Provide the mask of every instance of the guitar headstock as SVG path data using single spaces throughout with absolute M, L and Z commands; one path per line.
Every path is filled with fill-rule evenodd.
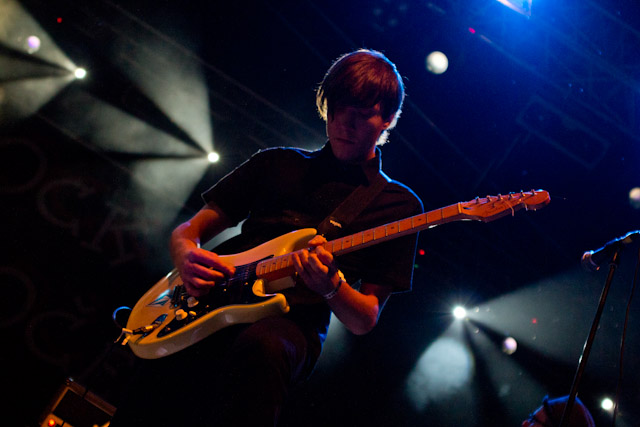
M 506 195 L 488 196 L 482 198 L 478 197 L 471 201 L 459 203 L 462 214 L 470 219 L 480 220 L 484 222 L 489 222 L 509 214 L 514 215 L 516 210 L 523 208 L 527 210 L 537 210 L 547 205 L 550 201 L 550 196 L 548 192 L 543 190 L 533 190 L 526 192 L 510 193 Z

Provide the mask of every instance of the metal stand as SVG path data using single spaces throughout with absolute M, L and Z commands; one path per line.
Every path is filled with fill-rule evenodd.
M 574 378 L 570 394 L 568 400 L 564 409 L 560 426 L 567 427 L 572 409 L 575 402 L 578 387 L 586 365 L 601 317 L 614 274 L 619 264 L 619 253 L 621 248 L 617 248 L 609 265 L 610 268 L 606 282 L 601 294 L 599 303 L 593 323 L 589 334 L 584 346 L 582 354 L 579 361 L 579 365 Z

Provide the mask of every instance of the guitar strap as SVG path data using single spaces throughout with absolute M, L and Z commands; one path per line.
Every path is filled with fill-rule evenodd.
M 370 203 L 382 190 L 387 183 L 390 182 L 390 178 L 380 170 L 373 180 L 367 185 L 360 185 L 328 216 L 323 220 L 317 228 L 319 234 L 323 235 L 328 240 L 332 240 L 339 237 L 341 231 L 345 229 Z

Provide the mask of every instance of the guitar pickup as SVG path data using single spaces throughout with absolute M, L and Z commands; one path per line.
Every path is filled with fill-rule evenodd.
M 174 287 L 173 293 L 171 299 L 171 303 L 173 307 L 177 307 L 180 306 L 183 298 L 185 286 L 183 285 L 178 285 Z

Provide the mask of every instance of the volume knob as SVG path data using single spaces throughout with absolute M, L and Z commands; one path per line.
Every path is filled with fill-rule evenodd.
M 175 311 L 175 318 L 180 321 L 184 320 L 188 315 L 188 314 L 185 310 L 181 309 L 179 309 Z

